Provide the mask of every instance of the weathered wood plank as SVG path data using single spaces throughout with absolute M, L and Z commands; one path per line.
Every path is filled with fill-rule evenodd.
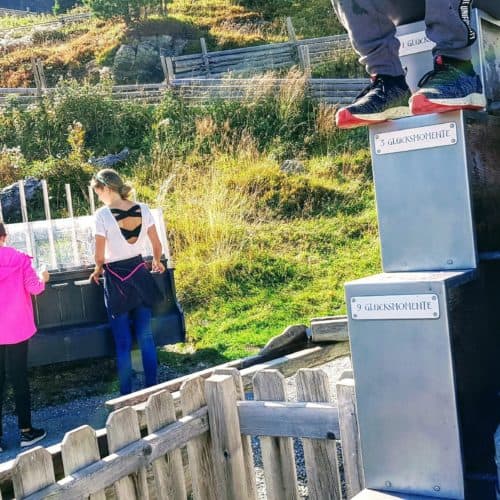
M 353 497 L 364 488 L 363 468 L 362 463 L 359 436 L 359 432 L 356 411 L 355 386 L 352 371 L 348 370 L 343 373 L 336 385 L 338 407 L 339 409 L 339 422 L 345 480 L 349 499 Z
M 71 500 L 80 500 L 90 493 L 95 493 L 115 483 L 117 479 L 123 478 L 146 466 L 167 453 L 184 446 L 192 439 L 209 431 L 208 418 L 208 408 L 204 407 L 188 416 L 184 417 L 151 435 L 130 444 L 95 463 L 76 472 L 70 476 L 27 497 L 26 500 L 41 500 L 50 495 L 50 499 Z
M 293 446 L 293 440 L 289 438 L 263 437 L 260 438 L 267 497 L 270 500 L 294 500 L 299 498 L 297 486 L 297 476 L 295 464 L 295 456 Z M 285 379 L 282 374 L 274 370 L 265 370 L 254 374 L 253 383 L 254 399 L 262 401 L 286 401 Z M 239 406 L 240 426 L 242 426 L 241 411 Z
M 245 467 L 236 402 L 236 392 L 232 376 L 227 375 L 214 375 L 205 381 L 205 392 L 208 408 L 212 441 L 212 459 L 215 470 L 217 498 L 221 500 L 245 499 L 254 500 L 246 490 Z
M 62 458 L 64 475 L 68 476 L 85 467 L 100 460 L 99 446 L 98 444 L 95 430 L 87 425 L 85 425 L 66 433 L 61 444 L 61 454 Z M 105 500 L 106 496 L 104 490 L 93 494 L 88 493 L 90 500 Z
M 348 341 L 348 331 L 347 318 L 340 318 L 338 319 L 333 319 L 317 320 L 311 321 L 311 334 L 313 342 Z
M 114 453 L 131 443 L 140 440 L 141 436 L 138 418 L 136 412 L 130 407 L 126 407 L 112 413 L 108 418 L 106 424 L 109 453 Z M 141 500 L 145 500 L 149 499 L 149 492 L 147 484 L 147 477 L 145 467 L 139 467 L 129 476 L 118 480 L 115 484 L 115 492 L 118 499 L 131 500 L 136 499 Z
M 292 437 L 314 439 L 338 439 L 340 432 L 338 417 L 338 410 L 336 406 L 328 403 L 280 402 L 245 401 L 237 403 L 240 420 L 240 427 L 243 434 L 259 436 Z
M 50 454 L 43 447 L 37 447 L 29 451 L 22 453 L 16 458 L 13 470 L 13 483 L 14 493 L 16 498 L 23 498 L 39 490 L 55 483 L 55 476 Z
M 253 460 L 253 454 L 250 436 L 240 435 L 245 469 L 246 489 L 250 498 L 256 498 L 257 494 L 255 475 L 255 468 Z M 240 372 L 234 368 L 217 369 L 215 374 L 228 375 L 232 377 L 236 392 L 236 397 L 238 402 L 245 400 L 245 393 Z
M 341 494 L 336 445 L 335 441 L 303 439 L 303 445 L 309 495 L 310 500 L 341 500 Z M 325 372 L 319 369 L 301 369 L 297 374 L 297 401 L 320 402 L 330 402 L 331 398 L 328 377 Z
M 194 500 L 217 500 L 215 488 L 215 484 L 214 471 L 211 459 L 211 440 L 210 433 L 206 433 L 196 438 L 190 440 L 187 445 L 188 460 L 191 473 L 192 483 L 192 491 Z M 200 377 L 194 377 L 183 382 L 180 391 L 180 402 L 183 415 L 187 415 L 201 408 L 206 407 L 206 400 L 204 392 L 204 379 Z
M 261 370 L 268 369 L 276 369 L 286 377 L 292 376 L 301 368 L 309 368 L 324 364 L 349 353 L 349 342 L 340 342 L 333 344 L 323 344 L 310 348 L 291 353 L 269 361 L 250 366 L 240 370 L 245 390 L 251 390 L 252 386 L 252 379 L 255 373 Z M 139 403 L 133 406 L 138 414 L 141 428 L 145 428 L 144 415 L 144 403 Z M 176 404 L 176 411 L 180 411 L 179 398 L 179 392 L 174 392 L 173 397 Z M 222 367 L 215 367 L 215 371 Z
M 187 498 L 181 450 L 177 449 L 169 453 L 164 457 L 156 459 L 152 464 L 154 479 L 156 487 L 156 498 L 160 500 L 183 500 Z M 145 413 L 146 426 L 148 434 L 151 434 L 171 423 L 176 422 L 176 416 L 173 398 L 170 392 L 164 390 L 150 396 L 146 404 Z

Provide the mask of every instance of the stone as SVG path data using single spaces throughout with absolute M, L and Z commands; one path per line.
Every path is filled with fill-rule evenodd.
M 22 221 L 21 206 L 19 192 L 19 183 L 14 183 L 0 190 L 0 199 L 2 210 L 2 215 L 4 220 L 9 223 Z M 24 180 L 25 196 L 27 205 L 29 210 L 29 205 L 42 190 L 41 181 L 33 177 L 30 177 Z
M 97 158 L 93 157 L 88 160 L 88 163 L 104 168 L 110 168 L 124 161 L 128 157 L 130 152 L 128 148 L 125 148 L 117 154 L 109 154 L 102 157 Z
M 304 165 L 301 161 L 293 159 L 286 159 L 280 166 L 280 170 L 288 174 L 297 174 L 304 173 L 305 169 Z

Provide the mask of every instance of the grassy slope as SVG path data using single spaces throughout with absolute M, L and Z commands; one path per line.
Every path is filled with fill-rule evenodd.
M 355 157 L 360 154 L 365 164 L 368 154 L 366 141 L 357 145 L 339 144 L 337 149 L 328 153 L 319 151 L 303 158 L 307 171 L 298 179 L 317 184 L 319 193 L 322 189 L 335 189 L 346 201 L 346 207 L 309 214 L 307 204 L 314 204 L 315 190 L 305 200 L 304 213 L 284 218 L 277 209 L 257 216 L 253 206 L 235 219 L 223 221 L 229 201 L 234 200 L 233 208 L 239 203 L 230 196 L 232 185 L 216 179 L 217 190 L 197 192 L 194 185 L 206 186 L 206 179 L 200 175 L 194 181 L 189 192 L 176 191 L 163 202 L 176 252 L 178 294 L 185 305 L 189 335 L 198 351 L 193 355 L 193 346 L 177 346 L 162 353 L 163 360 L 180 369 L 252 354 L 271 337 L 280 333 L 288 324 L 307 323 L 312 317 L 344 313 L 343 282 L 377 272 L 380 266 L 373 192 L 370 179 L 360 174 L 343 175 L 346 165 L 357 162 Z M 256 16 L 227 0 L 174 0 L 170 5 L 170 20 L 154 19 L 127 29 L 118 22 L 111 26 L 99 21 L 89 21 L 85 30 L 73 26 L 65 41 L 51 41 L 37 47 L 38 55 L 57 62 L 63 70 L 79 67 L 93 57 L 105 60 L 121 40 L 132 34 L 149 34 L 166 25 L 189 31 L 195 37 L 205 34 L 212 49 L 286 40 L 282 20 L 256 22 Z M 309 37 L 338 33 L 340 29 L 332 14 L 329 0 L 315 0 L 306 4 L 297 2 L 291 13 L 298 36 Z M 195 232 L 189 224 L 211 228 L 204 238 L 178 246 L 177 241 L 182 236 L 187 239 L 190 231 Z M 245 178 L 245 169 L 238 170 L 239 159 L 227 166 L 214 158 L 214 167 L 219 173 L 231 168 L 235 176 Z M 278 170 L 279 162 L 264 155 L 252 159 L 253 164 Z M 26 84 L 29 79 L 26 68 L 20 67 L 21 77 L 11 75 L 9 83 Z M 10 67 L 16 67 L 18 51 L 0 57 L 0 67 L 11 57 Z M 187 199 L 207 199 L 201 210 L 194 210 Z M 144 185 L 147 179 L 141 174 L 134 179 Z M 154 191 L 143 187 L 143 194 L 154 196 Z M 288 188 L 288 195 L 293 196 L 296 183 Z M 339 150 L 349 159 L 339 160 Z M 220 197 L 226 202 L 217 207 L 216 202 Z M 355 199 L 355 208 L 347 209 Z M 199 50 L 194 42 L 191 49 Z
M 152 17 L 146 21 L 141 21 L 127 27 L 123 22 L 103 22 L 94 19 L 70 25 L 53 32 L 49 31 L 38 33 L 33 46 L 11 50 L 7 53 L 0 52 L 0 87 L 11 87 L 34 86 L 34 80 L 31 68 L 31 56 L 43 60 L 49 85 L 55 84 L 59 78 L 80 78 L 88 62 L 96 60 L 99 65 L 110 64 L 114 54 L 122 42 L 129 41 L 135 37 L 162 34 L 178 34 L 189 40 L 186 52 L 201 52 L 199 37 L 205 37 L 210 50 L 215 50 L 259 44 L 286 41 L 288 37 L 283 17 L 272 20 L 263 20 L 257 13 L 250 11 L 230 0 L 173 0 L 169 5 L 169 13 L 167 18 Z M 290 14 L 299 37 L 306 38 L 338 33 L 342 30 L 333 14 L 329 0 L 316 0 L 306 3 L 298 2 L 285 14 Z M 55 20 L 54 16 L 37 16 L 21 18 L 0 16 L 0 30 Z

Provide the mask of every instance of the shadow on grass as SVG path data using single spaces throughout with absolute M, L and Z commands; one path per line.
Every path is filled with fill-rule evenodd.
M 229 361 L 230 359 L 220 353 L 225 350 L 225 346 L 218 346 L 218 349 L 212 348 L 204 348 L 194 351 L 192 348 L 188 351 L 184 345 L 183 351 L 173 347 L 169 347 L 159 350 L 158 355 L 160 364 L 167 365 L 168 368 L 179 374 L 179 376 L 188 374 L 203 370 L 212 366 L 215 366 Z

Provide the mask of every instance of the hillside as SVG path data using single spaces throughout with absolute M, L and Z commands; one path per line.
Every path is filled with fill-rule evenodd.
M 284 19 L 287 15 L 291 15 L 298 37 L 305 38 L 335 34 L 342 31 L 332 11 L 329 0 L 317 0 L 306 7 L 291 2 L 287 9 L 273 9 L 271 18 L 231 0 L 202 0 L 195 2 L 184 0 L 173 0 L 169 5 L 168 15 L 150 15 L 145 19 L 137 20 L 126 25 L 123 21 L 90 19 L 61 26 L 38 26 L 34 32 L 28 29 L 7 31 L 11 29 L 56 21 L 56 17 L 48 15 L 24 17 L 0 17 L 0 55 L 0 87 L 35 86 L 30 62 L 34 56 L 43 62 L 48 85 L 53 86 L 61 79 L 73 78 L 95 82 L 99 80 L 104 68 L 112 70 L 121 62 L 115 57 L 122 47 L 142 50 L 148 58 L 151 51 L 157 51 L 152 68 L 144 81 L 161 81 L 163 76 L 159 62 L 159 50 L 165 55 L 177 55 L 200 51 L 200 37 L 205 37 L 209 50 L 232 48 L 258 44 L 287 41 L 287 34 Z M 120 80 L 120 73 L 116 70 L 115 80 Z
M 159 106 L 112 100 L 106 81 L 98 86 L 65 82 L 55 95 L 42 99 L 39 104 L 25 109 L 14 102 L 0 113 L 0 188 L 21 177 L 32 175 L 49 180 L 53 213 L 64 215 L 63 184 L 70 181 L 74 187 L 76 211 L 87 210 L 86 189 L 94 168 L 86 162 L 92 156 L 115 153 L 126 147 L 132 150 L 127 162 L 116 167 L 136 186 L 140 198 L 163 207 L 174 253 L 178 294 L 186 312 L 188 332 L 193 344 L 161 353 L 172 366 L 199 360 L 219 361 L 251 354 L 289 324 L 306 323 L 313 317 L 345 313 L 343 282 L 379 271 L 380 264 L 370 160 L 366 130 L 340 131 L 334 125 L 334 108 L 313 102 L 305 96 L 305 78 L 294 70 L 276 95 L 265 94 L 240 102 L 214 101 L 205 105 L 190 105 L 168 92 Z M 270 28 L 255 34 L 255 14 L 221 0 L 197 2 L 197 13 L 188 9 L 192 2 L 177 0 L 171 4 L 169 17 L 208 37 L 213 47 L 280 39 L 277 21 L 264 21 Z M 101 44 L 74 42 L 73 52 L 106 60 L 115 41 L 163 21 L 150 20 L 132 27 L 90 19 L 78 37 L 98 37 Z M 305 36 L 323 35 L 325 27 L 316 22 L 318 32 L 305 29 L 326 2 L 311 2 L 310 11 L 293 13 L 296 30 L 301 25 Z M 48 43 L 37 48 L 55 54 L 75 72 L 84 65 L 58 44 Z M 254 86 L 266 88 L 257 78 Z M 76 24 L 66 29 L 77 31 Z

